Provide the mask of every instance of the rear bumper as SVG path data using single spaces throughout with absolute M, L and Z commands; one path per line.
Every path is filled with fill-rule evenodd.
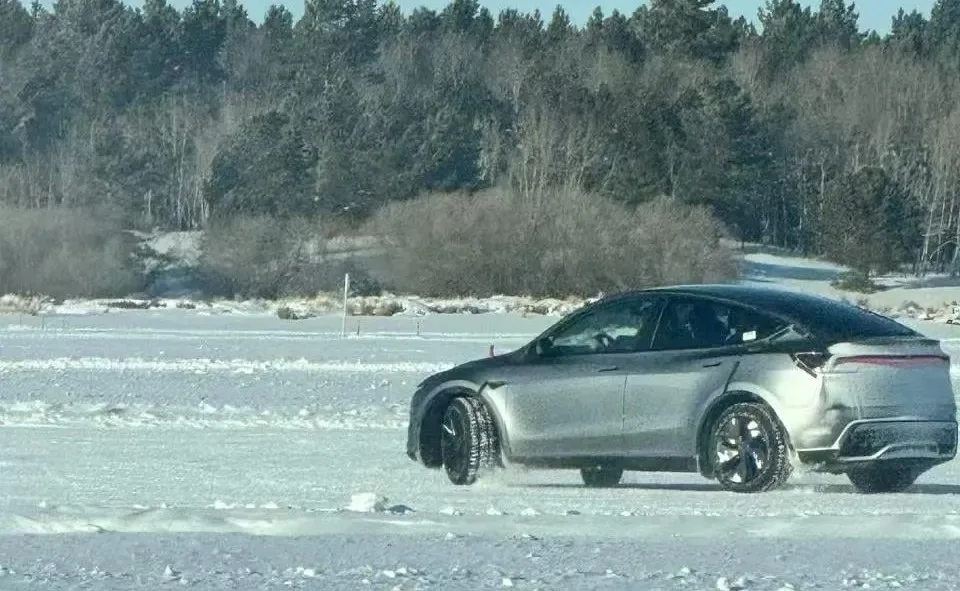
M 798 457 L 804 464 L 816 464 L 821 470 L 831 472 L 843 472 L 852 467 L 864 464 L 887 461 L 907 461 L 923 463 L 931 466 L 952 460 L 957 455 L 958 433 L 958 423 L 954 421 L 936 421 L 901 418 L 855 420 L 846 425 L 834 444 L 828 447 L 797 450 Z

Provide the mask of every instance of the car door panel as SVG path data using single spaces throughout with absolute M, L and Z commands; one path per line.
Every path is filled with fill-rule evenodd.
M 545 458 L 563 456 L 602 456 L 622 454 L 623 397 L 626 375 L 614 359 L 599 355 L 565 357 L 527 366 L 527 371 L 518 372 L 507 385 L 505 422 L 511 438 L 511 454 L 519 458 Z
M 688 457 L 695 453 L 697 411 L 716 393 L 723 390 L 736 369 L 740 356 L 732 351 L 723 352 L 714 350 L 689 350 L 685 351 L 662 351 L 646 353 L 645 363 L 627 376 L 624 399 L 624 445 L 631 455 L 642 457 Z
M 510 434 L 511 454 L 517 458 L 618 456 L 623 454 L 623 398 L 627 373 L 637 348 L 649 349 L 656 321 L 666 298 L 654 295 L 620 300 L 572 318 L 541 339 L 531 353 L 531 360 L 515 372 L 507 393 L 507 429 Z

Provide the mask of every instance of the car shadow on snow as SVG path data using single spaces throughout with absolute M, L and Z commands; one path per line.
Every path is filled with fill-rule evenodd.
M 946 484 L 917 484 L 898 494 L 917 495 L 960 495 L 960 485 Z M 820 485 L 808 485 L 786 486 L 787 491 L 792 488 L 808 490 L 811 489 L 815 492 L 819 493 L 838 494 L 859 494 L 852 485 L 832 484 L 822 484 Z
M 724 492 L 718 484 L 712 483 L 669 483 L 627 482 L 604 488 L 613 489 L 626 489 L 656 491 L 691 492 L 711 493 Z M 788 484 L 772 492 L 773 494 L 780 493 L 786 493 L 809 492 L 831 494 L 859 494 L 853 486 L 848 484 Z M 917 484 L 898 494 L 917 495 L 960 495 L 960 485 L 946 484 Z M 547 488 L 566 489 L 577 488 L 588 489 L 585 485 L 578 483 L 531 483 L 516 485 L 525 488 Z
M 650 490 L 677 491 L 704 492 L 721 492 L 722 488 L 718 484 L 704 483 L 645 483 L 627 482 L 603 488 L 610 489 L 627 489 Z M 519 485 L 525 488 L 558 488 L 562 489 L 577 488 L 596 490 L 579 483 L 536 483 Z

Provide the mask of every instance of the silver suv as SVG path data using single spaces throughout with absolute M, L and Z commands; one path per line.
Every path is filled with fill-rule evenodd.
M 483 470 L 510 463 L 543 468 L 579 469 L 586 486 L 612 486 L 620 482 L 624 470 L 698 472 L 735 492 L 760 492 L 785 483 L 796 461 L 829 473 L 844 473 L 861 492 L 904 491 L 924 472 L 955 457 L 957 445 L 956 405 L 949 372 L 949 359 L 938 343 L 893 320 L 848 304 L 806 294 L 751 286 L 703 285 L 642 290 L 608 297 L 567 316 L 524 347 L 507 354 L 469 362 L 430 377 L 420 384 L 411 401 L 407 454 L 428 467 L 443 467 L 453 484 L 472 484 Z

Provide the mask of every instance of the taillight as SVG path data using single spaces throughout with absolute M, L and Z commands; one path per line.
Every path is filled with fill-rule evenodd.
M 831 354 L 818 352 L 793 353 L 791 357 L 796 365 L 812 376 L 818 376 L 818 370 L 827 362 Z
M 873 355 L 862 355 L 841 358 L 837 360 L 836 365 L 848 363 L 889 366 L 899 367 L 929 364 L 936 364 L 949 363 L 949 357 L 938 355 L 893 356 Z

